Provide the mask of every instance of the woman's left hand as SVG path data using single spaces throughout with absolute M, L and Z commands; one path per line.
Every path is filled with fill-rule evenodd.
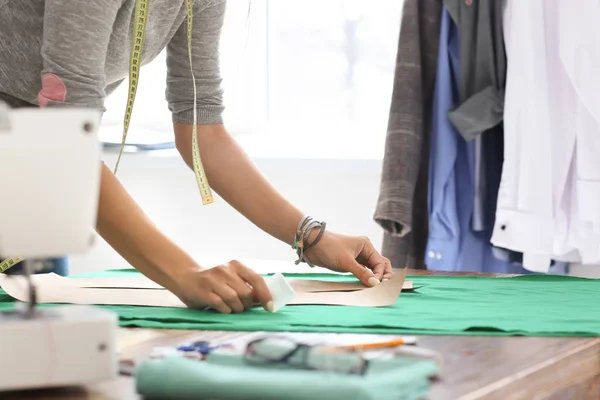
M 319 242 L 315 246 L 308 249 L 305 253 L 306 258 L 314 265 L 326 268 L 338 272 L 349 272 L 353 274 L 362 282 L 368 286 L 374 286 L 380 283 L 381 279 L 388 279 L 393 276 L 393 272 L 391 262 L 377 251 L 368 238 L 364 237 L 351 236 L 338 234 L 332 232 L 326 231 Z M 314 237 L 309 238 L 314 240 Z

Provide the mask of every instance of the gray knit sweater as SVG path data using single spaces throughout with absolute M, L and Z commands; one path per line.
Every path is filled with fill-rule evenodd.
M 0 93 L 34 105 L 48 106 L 89 107 L 104 111 L 104 100 L 128 75 L 135 0 L 0 0 Z M 187 49 L 186 0 L 150 0 L 145 43 L 142 55 L 142 64 L 147 64 L 166 48 L 168 72 L 166 77 L 146 76 L 141 70 L 141 80 L 167 79 L 166 97 L 174 122 L 191 123 L 193 111 L 193 89 Z M 223 106 L 218 54 L 218 46 L 225 10 L 225 0 L 194 0 L 193 51 L 193 64 L 197 86 L 198 124 L 220 123 Z

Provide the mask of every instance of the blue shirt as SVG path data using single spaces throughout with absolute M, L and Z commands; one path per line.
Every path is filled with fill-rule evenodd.
M 490 241 L 491 233 L 487 230 L 474 232 L 472 226 L 475 190 L 475 145 L 473 141 L 466 142 L 454 128 L 448 117 L 448 113 L 459 102 L 460 53 L 458 31 L 445 6 L 442 18 L 437 70 L 437 76 L 434 96 L 430 154 L 428 210 L 429 214 L 429 237 L 425 258 L 428 269 L 435 270 L 511 273 L 528 273 L 519 265 L 494 257 Z

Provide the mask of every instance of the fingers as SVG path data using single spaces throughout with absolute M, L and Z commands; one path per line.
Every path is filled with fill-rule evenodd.
M 392 278 L 393 276 L 393 268 L 391 262 L 388 258 L 384 257 L 382 258 L 384 258 L 387 265 L 386 266 L 384 270 L 382 281 L 388 280 Z
M 380 264 L 376 264 L 372 269 L 373 272 L 375 277 L 380 281 L 384 278 L 383 277 L 385 270 L 385 263 L 378 263 Z
M 253 307 L 254 303 L 253 298 L 253 288 L 237 275 L 228 284 L 232 290 L 234 290 L 243 305 L 244 309 L 248 309 Z
M 388 279 L 393 275 L 393 271 L 391 263 L 388 259 L 384 257 L 377 251 L 368 238 L 363 238 L 361 245 L 362 247 L 357 259 L 365 264 L 368 268 L 372 270 L 375 277 L 380 281 L 385 278 Z
M 258 274 L 250 269 L 240 264 L 239 264 L 236 269 L 241 279 L 248 283 L 254 290 L 253 295 L 256 299 L 263 307 L 266 311 L 273 311 L 273 306 L 272 297 L 270 292 L 263 277 Z
M 215 293 L 210 293 L 208 297 L 209 303 L 209 304 L 212 308 L 220 313 L 227 314 L 228 314 L 232 313 L 232 309 L 224 302 L 220 296 Z
M 206 280 L 212 292 L 220 300 L 216 301 L 215 297 L 210 297 L 211 305 L 216 310 L 220 312 L 232 313 L 239 313 L 252 307 L 256 301 L 260 302 L 267 311 L 272 311 L 273 307 L 272 296 L 263 278 L 258 274 L 237 261 L 232 261 L 226 264 L 218 266 L 205 272 L 211 275 Z
M 382 281 L 388 281 L 386 280 L 391 279 L 394 277 L 394 273 L 392 267 L 392 263 L 388 260 L 389 265 L 389 269 L 393 272 L 385 272 L 383 273 L 383 277 Z M 386 271 L 388 270 L 388 268 L 386 268 Z
M 234 312 L 239 313 L 254 306 L 254 297 L 258 297 L 256 292 L 260 292 L 254 285 L 260 286 L 260 282 L 267 288 L 261 276 L 256 273 L 237 261 L 232 261 L 224 265 L 217 267 L 219 275 L 221 275 L 219 284 L 214 290 L 231 309 Z M 266 288 L 268 296 L 268 300 L 270 300 L 270 293 Z M 265 294 L 262 294 L 263 299 Z
M 350 272 L 360 280 L 364 284 L 367 286 L 375 286 L 381 282 L 376 278 L 371 270 L 366 268 L 355 260 L 350 258 L 345 262 L 343 264 L 344 270 Z
M 243 303 L 238 294 L 238 293 L 227 284 L 216 286 L 213 290 L 234 313 L 240 313 L 244 311 L 244 307 Z

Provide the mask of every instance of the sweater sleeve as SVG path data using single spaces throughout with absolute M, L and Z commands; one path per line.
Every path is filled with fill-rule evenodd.
M 39 106 L 87 107 L 105 111 L 104 105 L 106 80 L 105 73 L 105 63 L 109 40 L 117 14 L 122 4 L 122 0 L 73 1 L 69 0 L 45 0 L 42 52 L 43 65 L 42 74 L 42 88 L 38 95 Z
M 207 1 L 200 2 L 204 8 L 194 14 L 192 34 L 192 62 L 197 91 L 197 124 L 213 124 L 222 123 L 223 103 L 223 91 L 221 85 L 222 80 L 219 65 L 219 42 L 225 14 L 226 4 L 225 0 Z M 188 56 L 187 19 L 185 20 L 172 39 L 167 47 L 167 86 L 166 95 L 169 109 L 172 113 L 174 123 L 193 124 L 193 109 L 194 91 Z

